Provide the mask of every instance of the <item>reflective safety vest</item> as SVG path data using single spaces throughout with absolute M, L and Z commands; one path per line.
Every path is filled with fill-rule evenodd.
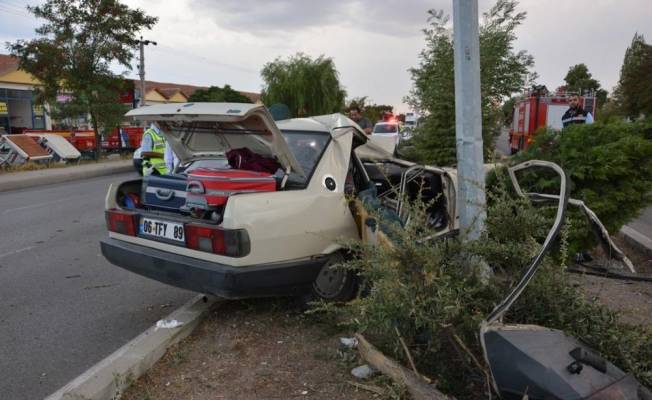
M 152 157 L 146 160 L 143 160 L 143 176 L 151 174 L 150 167 L 157 171 L 160 175 L 164 175 L 168 173 L 168 169 L 165 162 L 164 158 Z M 166 144 L 165 139 L 160 135 L 156 133 L 153 129 L 149 128 L 143 133 L 143 138 L 147 135 L 151 136 L 152 144 L 152 152 L 156 152 L 164 155 Z

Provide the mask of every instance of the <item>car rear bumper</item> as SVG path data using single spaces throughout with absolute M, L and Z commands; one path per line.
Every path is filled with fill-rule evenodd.
M 102 255 L 113 264 L 143 276 L 177 287 L 230 299 L 275 296 L 298 295 L 308 291 L 328 257 L 322 256 L 298 261 L 241 267 L 236 267 L 210 262 L 129 243 L 108 237 L 100 242 Z

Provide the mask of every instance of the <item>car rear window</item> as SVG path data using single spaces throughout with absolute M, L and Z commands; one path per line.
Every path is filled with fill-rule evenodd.
M 396 124 L 376 124 L 373 130 L 373 133 L 395 133 L 398 131 L 397 126 Z
M 330 134 L 325 132 L 317 132 L 295 131 L 283 130 L 282 133 L 288 144 L 290 150 L 301 166 L 305 173 L 306 177 L 302 178 L 292 172 L 289 178 L 291 182 L 298 184 L 307 184 L 320 160 L 331 138 Z

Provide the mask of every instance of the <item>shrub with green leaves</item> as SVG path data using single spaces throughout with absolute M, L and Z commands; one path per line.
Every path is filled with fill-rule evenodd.
M 610 233 L 617 233 L 623 225 L 637 217 L 641 210 L 652 203 L 652 122 L 622 123 L 608 124 L 574 125 L 561 131 L 545 130 L 538 133 L 532 146 L 515 160 L 519 162 L 531 159 L 552 161 L 560 165 L 567 173 L 571 182 L 571 197 L 584 201 L 598 216 Z M 558 178 L 539 174 L 526 180 L 529 191 L 556 192 L 558 187 Z M 571 235 L 573 243 L 587 247 L 592 241 L 592 236 L 583 223 L 573 223 L 574 229 Z
M 420 372 L 436 379 L 438 389 L 462 399 L 477 399 L 486 387 L 485 374 L 454 341 L 458 337 L 477 359 L 484 362 L 478 336 L 480 323 L 518 280 L 536 254 L 552 223 L 540 207 L 553 211 L 549 206 L 533 206 L 527 199 L 512 197 L 505 174 L 499 174 L 488 199 L 486 229 L 481 239 L 464 245 L 455 237 L 424 241 L 426 237 L 437 234 L 426 223 L 427 204 L 414 204 L 409 207 L 411 217 L 405 229 L 393 224 L 388 229 L 395 246 L 372 246 L 354 242 L 347 243 L 352 255 L 345 267 L 357 270 L 362 279 L 362 296 L 340 307 L 322 305 L 324 309 L 335 313 L 344 324 L 363 333 L 386 353 L 408 364 L 396 331 L 404 338 Z M 647 328 L 626 325 L 618 322 L 616 314 L 586 299 L 567 279 L 555 257 L 547 256 L 535 278 L 504 318 L 506 322 L 537 324 L 563 330 L 585 341 L 625 370 L 631 372 L 646 385 L 652 385 L 652 332 Z M 475 277 L 472 260 L 485 259 L 495 274 L 487 281 Z

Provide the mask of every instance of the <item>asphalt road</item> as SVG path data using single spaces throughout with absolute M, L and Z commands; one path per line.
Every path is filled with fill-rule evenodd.
M 637 231 L 647 237 L 652 239 L 652 205 L 643 210 L 639 218 L 628 224 L 629 227 Z
M 190 292 L 177 289 L 141 277 L 111 265 L 101 256 L 98 241 L 106 235 L 103 208 L 104 197 L 109 183 L 124 179 L 132 174 L 97 178 L 0 194 L 0 399 L 41 399 L 50 394 L 136 336 L 195 295 Z

